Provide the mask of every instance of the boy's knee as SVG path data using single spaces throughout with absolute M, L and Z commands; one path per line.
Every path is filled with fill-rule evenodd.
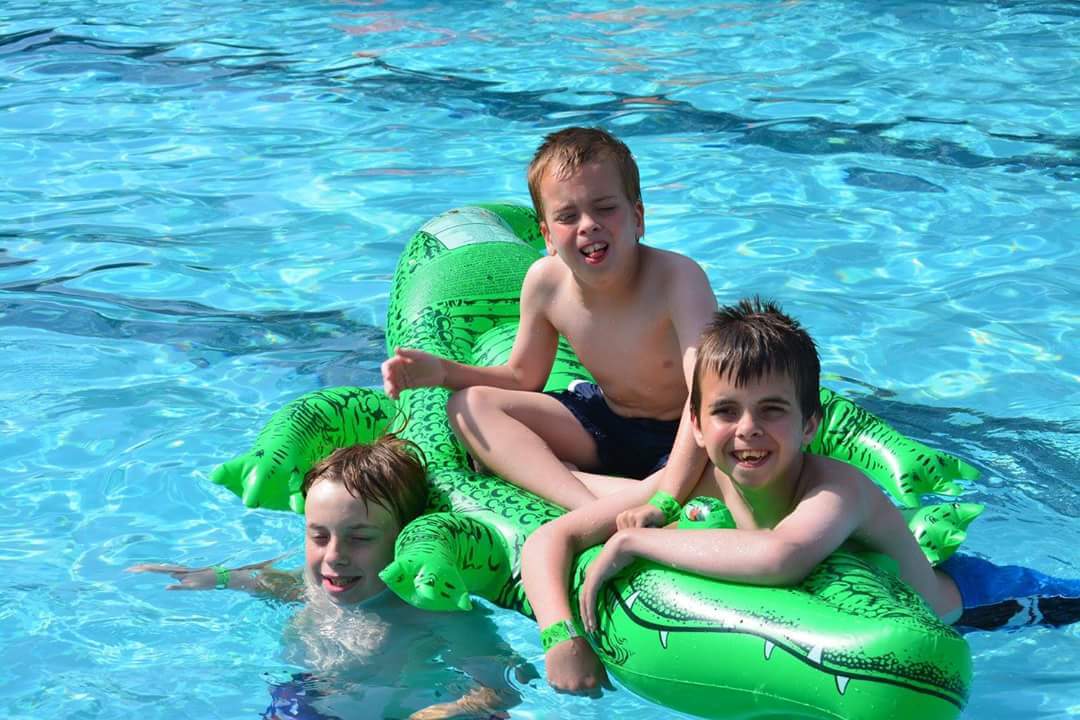
M 550 533 L 550 527 L 545 524 L 533 531 L 526 539 L 521 551 L 521 561 L 523 565 L 529 560 L 529 565 L 536 561 L 530 559 L 538 552 L 538 548 L 541 548 L 550 541 L 547 537 Z
M 477 413 L 496 406 L 494 395 L 497 389 L 484 386 L 474 386 L 459 390 L 451 394 L 447 403 L 447 417 L 452 430 L 460 438 L 465 439 L 477 429 Z
M 452 393 L 447 402 L 447 410 L 452 424 L 456 422 L 458 417 L 474 413 L 478 410 L 496 406 L 495 400 L 498 389 L 485 386 L 471 386 Z
M 457 425 L 457 417 L 461 411 L 465 408 L 466 404 L 465 394 L 468 389 L 453 391 L 447 401 L 447 413 L 450 424 L 456 429 Z
M 453 392 L 450 396 L 447 402 L 447 412 L 449 420 L 452 426 L 457 428 L 459 424 L 459 417 L 463 414 L 467 412 L 475 400 L 476 393 L 474 391 L 478 388 L 470 387 Z

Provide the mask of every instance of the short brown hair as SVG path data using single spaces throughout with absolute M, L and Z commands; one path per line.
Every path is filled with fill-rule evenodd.
M 426 505 L 428 489 L 423 451 L 413 442 L 399 437 L 392 432 L 387 432 L 370 444 L 359 444 L 337 449 L 306 473 L 302 486 L 304 498 L 317 482 L 328 481 L 342 484 L 351 496 L 363 502 L 366 508 L 372 501 L 390 511 L 402 527 L 422 513 Z
M 702 336 L 697 353 L 690 398 L 692 412 L 699 418 L 701 398 L 701 379 L 705 372 L 731 379 L 737 387 L 772 373 L 782 373 L 792 378 L 803 418 L 820 415 L 820 362 L 814 342 L 805 329 L 795 320 L 782 312 L 774 302 L 755 297 L 741 300 L 736 306 L 726 306 L 717 311 Z
M 633 205 L 641 202 L 640 180 L 638 167 L 628 147 L 611 134 L 598 128 L 569 127 L 546 136 L 534 155 L 527 172 L 528 186 L 535 210 L 540 220 L 544 219 L 542 198 L 540 192 L 540 184 L 549 167 L 560 176 L 570 176 L 585 164 L 594 160 L 610 158 L 614 161 L 619 172 L 627 198 Z

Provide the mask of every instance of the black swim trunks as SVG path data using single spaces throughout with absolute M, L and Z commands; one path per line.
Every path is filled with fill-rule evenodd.
M 563 403 L 593 438 L 596 444 L 600 467 L 588 470 L 610 475 L 642 479 L 666 465 L 679 425 L 679 420 L 665 421 L 647 418 L 626 418 L 615 413 L 607 403 L 598 385 L 585 382 L 575 382 L 566 391 L 546 393 Z

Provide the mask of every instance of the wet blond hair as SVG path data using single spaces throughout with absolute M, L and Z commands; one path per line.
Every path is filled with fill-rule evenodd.
M 635 205 L 641 202 L 640 180 L 638 167 L 628 147 L 611 134 L 598 128 L 569 127 L 546 136 L 534 155 L 527 172 L 528 185 L 534 208 L 540 220 L 544 220 L 544 212 L 540 189 L 541 181 L 549 169 L 559 178 L 570 176 L 590 161 L 610 158 L 614 161 L 620 175 L 625 193 L 630 203 Z
M 335 482 L 343 485 L 352 497 L 362 501 L 366 509 L 372 501 L 392 513 L 401 528 L 423 512 L 427 501 L 428 488 L 423 452 L 416 444 L 391 432 L 387 432 L 370 444 L 359 444 L 337 449 L 309 470 L 305 476 L 301 489 L 305 498 L 312 487 L 319 482 Z

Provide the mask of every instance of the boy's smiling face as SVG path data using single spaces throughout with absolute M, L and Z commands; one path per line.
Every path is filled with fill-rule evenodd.
M 548 168 L 540 182 L 540 192 L 543 202 L 544 214 L 540 226 L 549 253 L 558 255 L 574 274 L 604 272 L 621 267 L 634 257 L 638 241 L 644 232 L 642 203 L 631 203 L 627 197 L 617 165 L 612 158 L 603 157 L 584 164 L 570 175 L 562 175 L 557 167 Z
M 773 373 L 737 386 L 728 378 L 707 371 L 701 378 L 701 398 L 699 415 L 692 417 L 695 436 L 715 466 L 741 487 L 764 488 L 799 468 L 803 447 L 813 439 L 819 422 L 817 416 L 807 419 L 802 417 L 794 383 L 789 375 Z
M 354 498 L 342 484 L 325 478 L 315 483 L 308 491 L 305 507 L 306 528 L 305 561 L 307 576 L 337 604 L 353 604 L 370 599 L 384 590 L 385 586 L 377 574 L 393 560 L 395 541 L 400 529 L 391 512 L 377 503 L 364 504 L 361 500 Z

